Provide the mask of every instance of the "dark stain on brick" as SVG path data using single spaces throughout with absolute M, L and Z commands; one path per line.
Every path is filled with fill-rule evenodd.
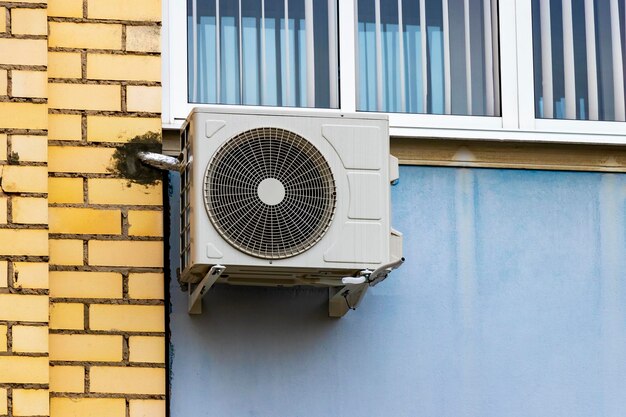
M 19 153 L 12 151 L 8 156 L 8 163 L 14 165 L 19 163 L 19 158 L 20 160 Z
M 142 163 L 138 157 L 138 152 L 161 152 L 162 147 L 160 133 L 148 132 L 144 134 L 133 138 L 126 143 L 117 147 L 112 157 L 113 161 L 112 166 L 109 171 L 120 177 L 128 180 L 130 186 L 132 183 L 146 186 L 157 184 L 162 178 L 162 171 L 148 166 Z

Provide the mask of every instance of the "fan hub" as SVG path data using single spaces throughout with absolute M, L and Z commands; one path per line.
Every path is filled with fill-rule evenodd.
M 277 179 L 273 178 L 267 178 L 260 182 L 257 188 L 257 194 L 261 201 L 267 205 L 274 206 L 280 204 L 284 200 L 285 196 L 285 188 L 282 182 Z

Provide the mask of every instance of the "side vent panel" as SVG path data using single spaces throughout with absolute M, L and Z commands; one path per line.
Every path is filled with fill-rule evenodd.
M 180 247 L 181 271 L 187 270 L 191 263 L 191 222 L 190 218 L 191 212 L 191 180 L 192 142 L 189 137 L 190 131 L 190 125 L 187 125 L 181 133 L 181 149 L 183 153 L 184 163 L 184 168 L 181 173 L 180 183 L 180 223 L 181 227 L 180 236 Z

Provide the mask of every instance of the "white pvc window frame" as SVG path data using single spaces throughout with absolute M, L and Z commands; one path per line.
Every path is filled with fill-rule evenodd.
M 523 33 L 532 34 L 532 10 L 530 1 L 520 0 L 515 0 L 515 13 L 518 37 L 517 41 L 518 79 L 518 90 L 527 93 L 520 96 L 519 120 L 521 130 L 535 133 L 531 136 L 541 140 L 540 134 L 552 140 L 579 143 L 626 144 L 626 123 L 618 121 L 544 119 L 535 117 L 534 98 L 533 53 L 532 35 L 524 36 Z M 596 83 L 590 83 L 591 89 Z M 591 4 L 593 0 L 585 2 Z
M 502 116 L 498 117 L 388 113 L 391 136 L 403 137 L 482 140 L 612 144 L 626 144 L 626 122 L 539 119 L 535 117 L 531 2 L 527 0 L 500 0 L 498 7 L 498 25 L 499 45 L 507 45 L 498 50 L 500 84 L 499 101 Z M 189 103 L 187 99 L 187 32 L 186 1 L 176 0 L 163 0 L 163 68 L 163 104 L 162 119 L 164 128 L 179 128 L 193 107 L 202 107 L 219 109 L 233 108 L 243 111 L 248 108 L 269 110 L 273 107 L 217 105 Z M 289 108 L 294 111 L 338 114 L 356 112 L 357 95 L 356 0 L 339 0 L 339 59 L 341 63 L 341 79 L 339 83 L 339 109 Z

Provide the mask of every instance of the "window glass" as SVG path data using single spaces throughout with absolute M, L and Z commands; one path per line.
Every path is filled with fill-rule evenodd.
M 208 103 L 333 108 L 338 107 L 337 7 L 336 0 L 188 0 L 188 100 L 194 103 Z
M 365 111 L 371 111 L 496 116 L 500 114 L 499 97 L 497 26 L 497 5 L 495 0 L 358 0 L 357 32 L 358 50 L 358 68 L 357 109 Z
M 535 94 L 535 113 L 538 118 L 620 121 L 626 120 L 624 82 L 626 78 L 626 38 L 624 21 L 626 13 L 624 0 L 533 0 L 533 39 Z

